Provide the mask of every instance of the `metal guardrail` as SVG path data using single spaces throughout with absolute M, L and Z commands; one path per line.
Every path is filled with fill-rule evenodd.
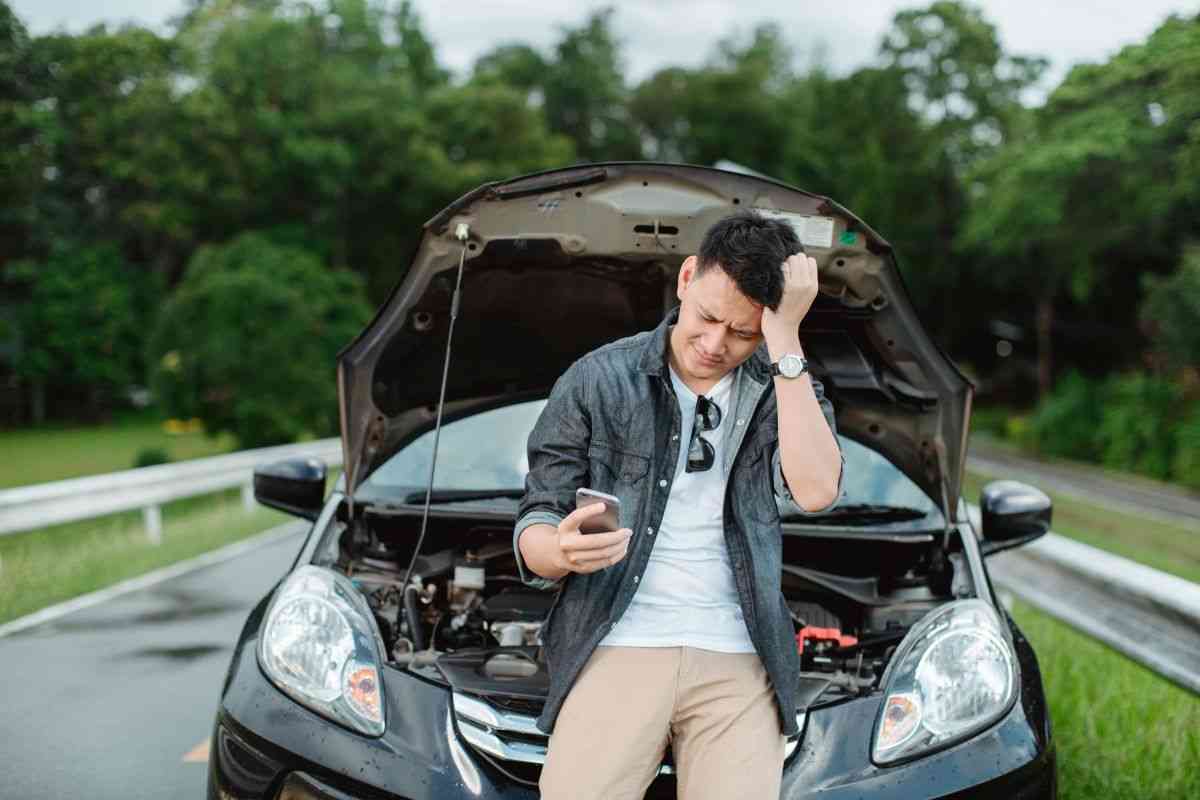
M 253 508 L 252 474 L 255 466 L 296 456 L 321 458 L 330 466 L 342 466 L 341 439 L 332 438 L 297 444 L 246 450 L 231 454 L 21 487 L 0 491 L 0 535 L 4 535 L 141 508 L 148 538 L 154 543 L 161 541 L 161 506 L 172 501 L 238 487 L 242 487 L 242 499 L 247 508 Z
M 1050 532 L 1029 544 L 988 557 L 988 571 L 994 583 L 1080 631 L 1104 643 L 1189 691 L 1200 695 L 1200 585 Z M 979 530 L 979 511 L 976 505 L 968 506 L 972 524 Z

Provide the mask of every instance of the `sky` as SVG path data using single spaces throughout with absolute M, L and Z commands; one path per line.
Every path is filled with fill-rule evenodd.
M 502 43 L 521 41 L 546 49 L 556 41 L 562 27 L 579 24 L 593 9 L 615 6 L 614 27 L 622 43 L 627 77 L 635 83 L 665 65 L 695 66 L 707 59 L 717 41 L 731 35 L 746 35 L 761 21 L 776 21 L 802 63 L 818 59 L 839 74 L 873 62 L 880 40 L 897 10 L 927 6 L 931 0 L 909 2 L 890 0 L 851 0 L 835 3 L 728 0 L 578 0 L 569 3 L 547 0 L 469 0 L 452 4 L 444 0 L 415 0 L 423 28 L 435 42 L 440 63 L 458 72 L 466 71 L 479 55 Z M 1105 60 L 1125 45 L 1142 41 L 1170 14 L 1194 15 L 1200 12 L 1200 0 L 982 0 L 985 17 L 996 26 L 1006 52 L 1015 55 L 1041 55 L 1050 59 L 1050 68 L 1042 82 L 1044 91 L 1056 85 L 1073 63 Z M 99 21 L 117 25 L 128 20 L 169 33 L 169 20 L 183 10 L 184 0 L 7 0 L 34 35 L 62 28 L 76 33 Z

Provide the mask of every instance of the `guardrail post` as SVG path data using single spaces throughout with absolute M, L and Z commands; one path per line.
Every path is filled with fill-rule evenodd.
M 253 511 L 256 505 L 252 484 L 243 484 L 241 488 L 241 497 L 244 510 L 248 512 Z
M 162 528 L 161 508 L 157 505 L 152 505 L 143 508 L 143 519 L 147 537 L 151 544 L 157 545 L 161 544 Z

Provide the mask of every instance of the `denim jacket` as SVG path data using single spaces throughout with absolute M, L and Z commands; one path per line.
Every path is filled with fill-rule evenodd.
M 550 734 L 563 701 L 598 643 L 620 619 L 638 587 L 666 507 L 677 462 L 681 424 L 679 406 L 667 370 L 669 329 L 679 317 L 676 307 L 656 329 L 612 342 L 578 359 L 557 381 L 528 441 L 528 473 L 512 541 L 520 574 L 526 584 L 559 591 L 541 631 L 550 683 L 546 704 L 536 726 Z M 782 536 L 779 513 L 803 514 L 784 481 L 780 463 L 775 395 L 765 343 L 738 367 L 735 375 L 733 424 L 724 426 L 727 486 L 724 507 L 725 537 L 741 609 L 752 641 L 774 688 L 784 736 L 798 736 L 795 699 L 800 665 L 791 617 L 781 590 Z M 634 531 L 624 560 L 590 574 L 569 573 L 555 582 L 539 577 L 526 567 L 516 543 L 523 529 L 536 522 L 556 525 L 574 509 L 576 488 L 585 487 L 616 495 L 621 501 L 621 525 Z M 831 430 L 836 434 L 834 410 L 815 377 L 811 382 Z

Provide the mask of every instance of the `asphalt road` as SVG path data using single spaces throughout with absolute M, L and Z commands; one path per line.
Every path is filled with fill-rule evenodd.
M 1118 476 L 1094 466 L 1063 461 L 1038 461 L 1015 453 L 1009 448 L 995 445 L 976 437 L 969 444 L 968 467 L 985 474 L 1025 481 L 1045 490 L 1064 493 L 1119 511 L 1153 516 L 1175 524 L 1180 524 L 1200 530 L 1200 494 L 1180 487 L 1131 475 Z
M 302 542 L 305 524 L 296 523 L 296 533 L 231 559 L 0 639 L 0 798 L 203 798 L 205 786 L 208 739 L 220 688 L 234 642 L 250 609 L 291 564 Z

